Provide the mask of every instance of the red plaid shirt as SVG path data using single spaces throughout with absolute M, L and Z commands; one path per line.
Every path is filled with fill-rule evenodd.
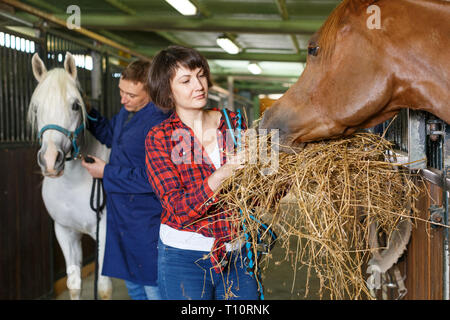
M 159 198 L 163 208 L 160 222 L 178 230 L 197 232 L 207 237 L 214 237 L 215 241 L 212 249 L 211 260 L 217 273 L 222 270 L 221 263 L 226 254 L 225 243 L 231 241 L 232 225 L 229 212 L 218 212 L 214 205 L 217 200 L 213 198 L 214 193 L 208 185 L 208 178 L 216 169 L 192 130 L 181 121 L 175 111 L 169 118 L 151 129 L 148 133 L 146 140 L 146 165 L 149 181 Z M 234 149 L 233 141 L 227 134 L 227 126 L 223 114 L 218 129 L 218 140 L 222 166 L 226 161 L 226 154 Z M 231 122 L 233 127 L 237 126 L 237 113 L 229 112 Z M 245 123 L 242 128 L 246 129 Z

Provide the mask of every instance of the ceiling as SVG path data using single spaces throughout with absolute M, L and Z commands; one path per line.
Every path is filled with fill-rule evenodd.
M 228 77 L 232 76 L 235 91 L 247 91 L 253 94 L 264 93 L 283 93 L 301 74 L 305 63 L 308 39 L 317 30 L 340 1 L 336 0 L 190 0 L 199 9 L 196 16 L 183 16 L 164 0 L 22 0 L 23 3 L 50 14 L 62 20 L 66 20 L 71 15 L 66 12 L 68 7 L 75 4 L 80 8 L 81 18 L 81 27 L 99 34 L 143 55 L 151 57 L 157 52 L 171 44 L 178 44 L 193 47 L 200 51 L 209 61 L 214 81 L 226 89 Z M 241 49 L 240 54 L 230 55 L 217 45 L 216 39 L 223 34 L 235 41 Z M 247 68 L 249 62 L 258 62 L 263 72 L 258 75 L 252 75 Z M 15 15 L 23 19 L 36 22 L 37 18 L 16 8 Z

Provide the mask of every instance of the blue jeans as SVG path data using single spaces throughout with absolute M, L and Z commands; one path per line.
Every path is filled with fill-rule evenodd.
M 146 286 L 134 283 L 134 282 L 129 281 L 125 280 L 126 288 L 127 286 L 129 296 L 133 300 L 161 300 L 161 298 L 158 286 Z
M 167 300 L 220 300 L 224 299 L 243 300 L 259 300 L 259 295 L 257 285 L 255 278 L 247 273 L 245 267 L 242 262 L 241 256 L 238 251 L 234 252 L 229 260 L 230 261 L 221 274 L 215 272 L 207 252 L 179 249 L 165 245 L 159 240 L 158 249 L 158 283 L 162 299 Z

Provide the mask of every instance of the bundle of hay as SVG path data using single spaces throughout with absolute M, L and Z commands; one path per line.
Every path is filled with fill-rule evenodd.
M 279 244 L 288 250 L 293 238 L 298 239 L 298 243 L 293 250 L 296 254 L 294 266 L 302 265 L 308 267 L 308 276 L 313 270 L 320 280 L 320 298 L 326 290 L 331 299 L 354 299 L 371 298 L 365 282 L 365 269 L 371 250 L 368 243 L 370 225 L 375 222 L 379 234 L 384 233 L 387 240 L 402 219 L 409 219 L 414 212 L 411 208 L 420 191 L 416 184 L 412 180 L 409 172 L 401 167 L 388 161 L 393 153 L 391 143 L 380 136 L 368 133 L 358 133 L 351 137 L 308 144 L 304 149 L 291 153 L 280 153 L 276 170 L 268 170 L 273 163 L 250 163 L 226 181 L 219 192 L 221 200 L 219 204 L 225 209 L 236 212 L 235 218 L 242 232 L 247 231 L 255 245 L 261 221 L 277 232 Z M 295 206 L 286 211 L 286 198 Z M 256 269 L 263 268 L 263 260 L 256 263 Z M 263 233 L 261 238 L 271 240 L 268 232 Z

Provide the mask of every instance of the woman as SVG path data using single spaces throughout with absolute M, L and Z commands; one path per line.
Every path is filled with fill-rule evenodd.
M 214 205 L 217 200 L 212 197 L 225 179 L 231 176 L 240 165 L 237 156 L 227 158 L 226 137 L 227 125 L 219 110 L 203 110 L 207 103 L 208 89 L 211 85 L 209 66 L 205 58 L 193 49 L 177 46 L 171 46 L 157 54 L 153 60 L 149 75 L 150 93 L 155 104 L 164 110 L 174 110 L 173 114 L 165 121 L 150 130 L 146 140 L 146 164 L 150 183 L 161 201 L 163 209 L 158 250 L 158 282 L 163 299 L 258 299 L 257 281 L 247 273 L 241 261 L 242 242 L 238 241 L 229 213 L 219 211 Z M 229 112 L 233 126 L 237 125 L 237 113 Z

